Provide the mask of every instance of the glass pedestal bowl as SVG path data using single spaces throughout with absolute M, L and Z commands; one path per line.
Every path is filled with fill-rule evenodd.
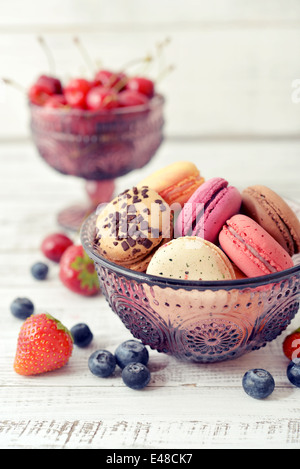
M 133 336 L 157 351 L 172 355 L 179 359 L 202 363 L 222 361 L 239 357 L 248 352 L 259 349 L 274 339 L 284 331 L 299 309 L 300 299 L 300 259 L 295 259 L 295 266 L 285 271 L 256 278 L 227 281 L 188 281 L 162 278 L 126 269 L 108 261 L 99 255 L 93 246 L 96 215 L 92 214 L 83 223 L 81 231 L 81 241 L 86 252 L 94 262 L 102 291 L 111 308 L 131 332 Z
M 47 108 L 34 105 L 30 105 L 30 125 L 33 141 L 41 157 L 53 168 L 60 173 L 85 179 L 87 192 L 90 199 L 89 206 L 73 206 L 62 211 L 58 216 L 59 223 L 67 228 L 77 230 L 86 216 L 93 211 L 98 204 L 111 200 L 114 188 L 114 180 L 133 170 L 141 168 L 147 164 L 155 154 L 163 140 L 163 133 L 164 119 L 163 115 L 164 99 L 162 95 L 157 95 L 144 105 L 100 111 L 90 111 L 73 109 L 69 110 Z

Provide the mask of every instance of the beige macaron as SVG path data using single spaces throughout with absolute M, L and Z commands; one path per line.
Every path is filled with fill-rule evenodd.
M 147 269 L 147 274 L 163 277 L 184 280 L 230 280 L 236 278 L 234 269 L 230 261 L 220 248 L 208 241 L 198 237 L 185 236 L 174 239 L 159 248 L 152 258 Z

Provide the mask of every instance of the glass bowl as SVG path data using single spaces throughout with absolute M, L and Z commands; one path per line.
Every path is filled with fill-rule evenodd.
M 133 336 L 157 351 L 172 355 L 179 359 L 201 363 L 218 362 L 239 357 L 248 352 L 259 349 L 274 339 L 284 331 L 299 309 L 300 299 L 300 260 L 298 255 L 295 261 L 295 266 L 287 270 L 277 273 L 255 278 L 230 281 L 190 281 L 167 279 L 133 271 L 114 264 L 101 257 L 93 247 L 96 214 L 94 213 L 83 222 L 81 233 L 81 241 L 86 252 L 94 262 L 102 291 L 111 308 L 131 332 Z
M 164 117 L 163 112 L 165 100 L 163 96 L 158 94 L 151 99 L 147 104 L 101 111 L 93 111 L 73 109 L 68 110 L 48 108 L 30 104 L 30 125 L 33 141 L 41 157 L 54 169 L 63 174 L 82 178 L 89 182 L 94 182 L 96 186 L 95 192 L 101 195 L 97 201 L 93 200 L 89 207 L 72 206 L 60 215 L 59 221 L 68 228 L 78 229 L 87 213 L 91 213 L 99 203 L 108 202 L 111 194 L 106 181 L 111 181 L 110 189 L 114 186 L 113 181 L 135 169 L 139 169 L 146 165 L 156 153 L 163 140 Z M 76 226 L 71 227 L 72 217 Z M 105 180 L 105 188 L 100 190 Z
M 31 121 L 30 125 L 34 142 L 42 158 L 52 167 L 61 173 L 75 176 L 90 180 L 99 180 L 112 179 L 124 175 L 130 171 L 144 166 L 151 158 L 162 143 L 163 111 L 164 98 L 158 95 L 144 105 L 100 111 L 92 111 L 72 109 L 68 110 L 47 108 L 30 104 Z

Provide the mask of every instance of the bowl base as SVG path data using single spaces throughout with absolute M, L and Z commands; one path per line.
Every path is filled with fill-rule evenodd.
M 93 211 L 96 207 L 92 206 L 81 204 L 77 204 L 66 208 L 59 212 L 57 216 L 57 221 L 59 225 L 63 228 L 67 230 L 74 231 L 79 231 L 83 222 Z
M 76 204 L 66 208 L 59 212 L 57 219 L 59 225 L 67 230 L 76 231 L 80 230 L 83 221 L 101 204 L 110 202 L 114 194 L 115 188 L 115 179 L 105 180 L 98 181 L 90 180 L 85 182 L 85 190 L 89 201 L 84 204 Z

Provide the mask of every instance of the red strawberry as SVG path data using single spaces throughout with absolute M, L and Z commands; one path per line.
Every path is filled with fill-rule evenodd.
M 286 357 L 290 360 L 300 359 L 300 327 L 293 332 L 291 334 L 287 335 L 283 343 L 283 351 Z
M 97 275 L 93 261 L 88 256 L 81 245 L 73 245 L 66 249 L 61 259 L 59 275 L 62 282 L 65 286 L 74 292 L 86 296 L 91 296 L 97 294 L 100 289 Z
M 73 340 L 71 335 L 67 328 L 59 321 L 50 315 L 43 313 L 41 314 L 32 315 L 26 319 L 21 328 L 18 338 L 17 349 L 14 364 L 14 368 L 17 373 L 21 375 L 34 375 L 54 370 L 62 367 L 67 363 L 72 353 L 73 347 Z

